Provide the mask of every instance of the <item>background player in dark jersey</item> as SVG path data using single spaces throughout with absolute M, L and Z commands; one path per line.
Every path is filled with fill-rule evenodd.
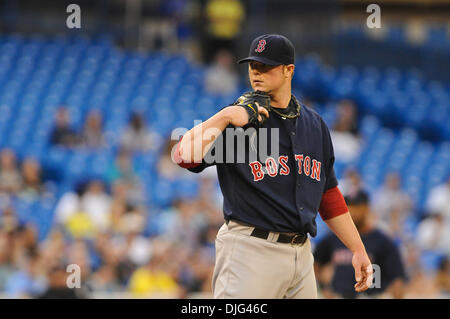
M 291 83 L 295 66 L 295 52 L 293 45 L 285 36 L 270 34 L 258 37 L 251 44 L 249 56 L 239 62 L 248 62 L 249 79 L 254 90 L 264 92 L 270 96 L 270 117 L 267 110 L 256 103 L 249 105 L 253 111 L 258 110 L 260 128 L 266 128 L 268 135 L 263 142 L 268 144 L 267 149 L 279 148 L 278 154 L 268 156 L 257 150 L 257 160 L 248 160 L 251 151 L 249 145 L 243 151 L 246 162 L 222 162 L 205 160 L 213 151 L 236 155 L 236 145 L 228 147 L 227 133 L 231 131 L 245 134 L 235 128 L 246 127 L 250 119 L 246 103 L 242 106 L 236 103 L 224 108 L 206 121 L 196 126 L 185 134 L 174 153 L 174 160 L 181 166 L 198 173 L 208 166 L 215 165 L 224 199 L 223 207 L 225 222 L 219 231 L 216 241 L 216 262 L 213 277 L 213 292 L 215 298 L 317 298 L 317 292 L 310 241 L 308 235 L 315 236 L 317 231 L 315 219 L 318 211 L 329 227 L 352 252 L 352 263 L 354 267 L 354 276 L 350 281 L 357 292 L 366 290 L 372 281 L 372 266 L 358 233 L 349 214 L 343 197 L 337 186 L 337 181 L 334 171 L 334 154 L 329 130 L 322 118 L 314 111 L 298 102 L 291 92 Z M 278 130 L 280 139 L 273 141 L 269 135 Z M 261 124 L 263 115 L 267 119 Z
M 399 251 L 393 241 L 386 235 L 372 225 L 370 217 L 369 200 L 367 193 L 361 190 L 358 193 L 345 197 L 346 202 L 353 220 L 359 232 L 370 259 L 374 265 L 374 276 L 375 280 L 372 288 L 368 289 L 365 293 L 372 296 L 387 292 L 394 298 L 402 298 L 404 294 L 404 282 L 406 278 L 405 272 Z M 358 297 L 349 281 L 353 275 L 353 269 L 351 261 L 352 257 L 351 253 L 340 241 L 334 234 L 330 234 L 320 241 L 314 251 L 316 277 L 321 286 L 324 297 L 329 298 L 341 297 L 346 298 L 354 298 Z M 380 280 L 377 284 L 377 276 Z M 379 275 L 376 271 L 380 271 Z

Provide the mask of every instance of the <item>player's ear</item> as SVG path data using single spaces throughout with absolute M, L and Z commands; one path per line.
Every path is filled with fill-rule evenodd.
M 284 75 L 286 78 L 290 78 L 292 79 L 295 67 L 295 65 L 294 64 L 290 64 L 288 65 L 284 65 Z

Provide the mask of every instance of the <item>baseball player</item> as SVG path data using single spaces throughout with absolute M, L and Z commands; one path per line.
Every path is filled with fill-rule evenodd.
M 372 262 L 379 266 L 379 273 L 377 277 L 376 271 L 374 276 L 379 278 L 379 282 L 375 281 L 375 285 L 364 293 L 370 296 L 379 296 L 385 292 L 389 292 L 392 297 L 401 299 L 404 295 L 404 283 L 406 279 L 406 275 L 400 255 L 399 251 L 392 239 L 379 230 L 375 228 L 370 219 L 369 198 L 365 191 L 360 190 L 355 194 L 346 196 L 345 199 L 352 217 Z M 344 298 L 356 298 L 357 296 L 349 280 L 352 278 L 352 254 L 332 233 L 320 241 L 314 250 L 315 266 L 318 281 L 321 285 L 323 294 L 329 298 L 341 297 Z M 332 276 L 326 274 L 328 264 L 332 266 L 333 274 Z
M 248 92 L 204 122 L 195 126 L 182 137 L 174 152 L 173 161 L 193 172 L 200 172 L 209 166 L 216 165 L 219 182 L 224 199 L 223 210 L 225 222 L 218 232 L 216 240 L 216 260 L 212 282 L 214 298 L 317 298 L 317 289 L 313 265 L 314 261 L 308 236 L 317 236 L 315 218 L 318 211 L 329 227 L 352 252 L 352 260 L 356 281 L 353 288 L 358 292 L 366 290 L 372 284 L 372 268 L 371 263 L 339 189 L 333 167 L 334 159 L 333 148 L 328 128 L 320 116 L 309 108 L 301 104 L 291 92 L 291 82 L 294 71 L 294 46 L 286 37 L 274 34 L 258 36 L 251 44 L 249 56 L 238 63 L 248 62 L 249 79 L 254 92 Z M 236 142 L 242 136 L 245 143 Z

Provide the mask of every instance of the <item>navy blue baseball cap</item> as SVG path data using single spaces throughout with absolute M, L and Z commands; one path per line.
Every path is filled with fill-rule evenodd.
M 364 204 L 365 205 L 369 203 L 369 196 L 367 192 L 363 190 L 359 190 L 357 193 L 350 195 L 345 196 L 344 199 L 347 205 L 360 205 Z
M 257 61 L 269 65 L 274 65 L 272 66 L 281 65 L 294 64 L 295 58 L 295 49 L 291 41 L 282 35 L 274 34 L 265 34 L 254 39 L 250 47 L 249 56 L 238 61 L 239 64 L 244 62 Z

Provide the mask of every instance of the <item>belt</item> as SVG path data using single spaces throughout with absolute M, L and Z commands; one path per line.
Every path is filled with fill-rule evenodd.
M 278 237 L 277 242 L 282 243 L 298 244 L 302 245 L 306 242 L 307 238 L 307 234 L 303 233 L 299 233 L 291 235 L 280 233 Z M 267 240 L 269 236 L 270 232 L 271 231 L 261 229 L 255 227 L 250 236 L 251 236 Z M 243 223 L 239 221 L 233 220 L 234 222 L 247 226 L 254 227 L 248 224 Z M 226 220 L 226 224 L 228 225 L 229 221 L 230 220 Z

